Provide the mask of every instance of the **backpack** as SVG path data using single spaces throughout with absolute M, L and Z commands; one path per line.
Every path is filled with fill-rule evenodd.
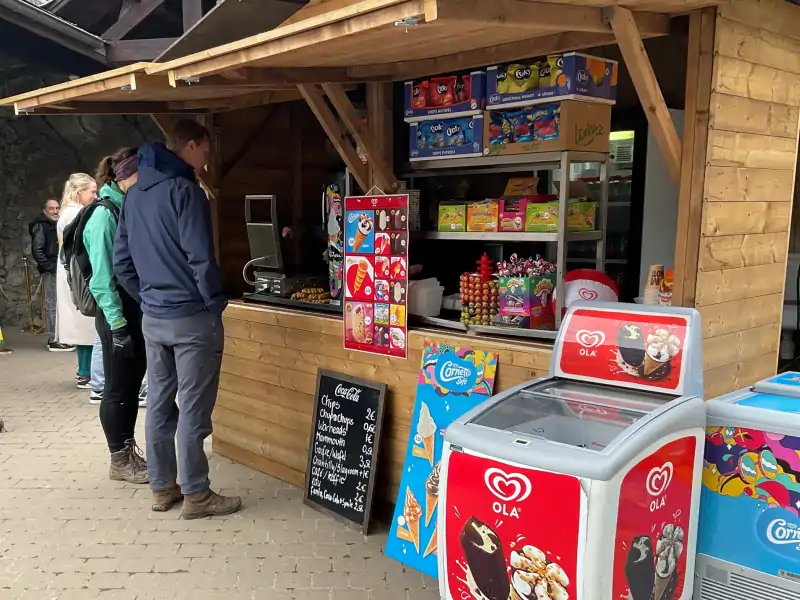
M 67 279 L 70 289 L 73 302 L 78 311 L 84 316 L 93 317 L 97 315 L 97 304 L 89 289 L 89 284 L 92 274 L 92 268 L 83 238 L 85 228 L 91 216 L 98 207 L 103 206 L 109 210 L 118 222 L 120 210 L 114 203 L 107 199 L 101 198 L 82 208 L 76 217 L 64 230 L 61 250 L 62 254 L 61 261 L 67 273 Z

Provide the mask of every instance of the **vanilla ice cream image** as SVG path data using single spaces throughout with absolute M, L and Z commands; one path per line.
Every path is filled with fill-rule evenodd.
M 423 402 L 421 402 L 420 414 L 417 426 L 417 433 L 421 439 L 424 447 L 424 457 L 429 460 L 431 467 L 434 465 L 434 452 L 435 448 L 434 439 L 437 427 L 432 417 L 428 406 Z
M 511 600 L 568 600 L 569 595 L 566 589 L 570 582 L 569 578 L 562 568 L 556 563 L 548 560 L 544 552 L 532 545 L 525 545 L 520 552 L 515 550 L 511 552 L 510 560 L 511 572 Z

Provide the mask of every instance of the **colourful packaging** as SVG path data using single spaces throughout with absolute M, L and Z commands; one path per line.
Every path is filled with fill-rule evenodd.
M 538 187 L 539 179 L 538 177 L 530 177 L 528 178 L 510 178 L 505 188 L 504 197 L 515 197 L 536 195 Z
M 550 80 L 551 86 L 557 86 L 564 87 L 566 84 L 566 77 L 564 73 L 563 62 L 563 56 L 559 54 L 557 55 L 547 55 L 547 62 L 550 68 Z
M 438 214 L 438 231 L 457 232 L 464 232 L 466 229 L 466 204 L 451 204 L 443 203 L 439 205 Z
M 554 232 L 558 230 L 559 222 L 559 202 L 548 202 L 546 203 L 528 203 L 526 209 L 525 230 L 537 232 Z M 595 227 L 596 202 L 570 202 L 568 206 L 567 225 L 569 231 L 593 231 Z
M 551 304 L 556 281 L 555 273 L 539 277 L 499 277 L 499 293 L 500 315 L 506 318 L 504 323 L 496 323 L 504 326 L 537 328 L 552 325 L 554 321 L 554 315 Z M 512 317 L 521 317 L 516 320 Z
M 466 226 L 467 231 L 472 232 L 494 232 L 498 231 L 499 206 L 499 202 L 495 200 L 489 200 L 481 202 L 474 202 L 467 205 L 467 212 L 466 217 L 467 221 Z
M 526 116 L 533 140 L 540 141 L 557 139 L 559 134 L 560 104 L 548 104 L 550 105 L 533 106 L 525 109 Z
M 421 131 L 424 139 L 424 148 L 441 148 L 446 147 L 445 133 L 445 126 L 443 121 L 432 121 L 428 122 L 422 123 L 419 131 Z
M 530 64 L 513 63 L 498 71 L 498 81 L 497 85 L 499 93 L 518 93 L 538 88 L 539 74 L 538 63 Z
M 454 90 L 457 78 L 453 75 L 448 77 L 432 78 L 429 83 L 428 94 L 431 106 L 435 106 L 439 107 L 452 105 L 455 101 L 455 94 Z
M 508 145 L 512 140 L 512 128 L 511 124 L 502 111 L 493 111 L 489 113 L 491 117 L 491 123 L 489 127 L 489 145 L 499 147 Z
M 471 74 L 466 75 L 458 75 L 454 87 L 454 91 L 455 103 L 461 103 L 469 101 L 471 98 L 471 88 L 472 78 Z
M 527 201 L 524 199 L 500 199 L 499 226 L 499 231 L 504 232 L 520 232 L 525 231 L 525 222 Z
M 458 146 L 463 146 L 466 142 L 465 129 L 467 128 L 467 124 L 461 119 L 446 122 L 445 124 L 444 135 L 445 145 L 449 147 Z
M 412 87 L 412 91 L 411 106 L 414 108 L 426 108 L 428 101 L 428 93 L 429 83 L 426 79 L 422 81 L 416 82 L 415 81 Z
M 518 111 L 510 112 L 505 115 L 511 125 L 513 142 L 529 142 L 533 140 L 533 134 L 531 130 L 527 116 L 524 110 L 520 110 Z

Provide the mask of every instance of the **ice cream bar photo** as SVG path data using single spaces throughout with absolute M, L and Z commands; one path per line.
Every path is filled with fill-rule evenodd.
M 652 541 L 649 536 L 644 535 L 635 537 L 631 543 L 626 560 L 625 571 L 630 593 L 630 600 L 651 600 L 655 581 L 655 570 Z
M 487 600 L 508 600 L 510 588 L 507 566 L 500 538 L 490 527 L 473 516 L 465 524 L 460 533 L 460 540 L 466 561 L 478 590 L 484 595 Z

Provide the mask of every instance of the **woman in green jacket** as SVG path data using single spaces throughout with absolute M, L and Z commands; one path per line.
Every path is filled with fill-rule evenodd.
M 118 219 L 110 209 L 102 205 L 95 208 L 84 230 L 84 240 L 92 270 L 89 288 L 98 306 L 95 324 L 102 346 L 105 381 L 100 410 L 100 419 L 110 451 L 110 479 L 142 484 L 148 483 L 147 465 L 134 439 L 139 399 L 139 389 L 146 370 L 145 347 L 141 329 L 142 314 L 138 303 L 119 286 L 113 272 L 113 249 Z M 111 202 L 121 211 L 125 191 L 137 181 L 137 148 L 124 148 L 101 161 L 96 176 L 100 199 Z

